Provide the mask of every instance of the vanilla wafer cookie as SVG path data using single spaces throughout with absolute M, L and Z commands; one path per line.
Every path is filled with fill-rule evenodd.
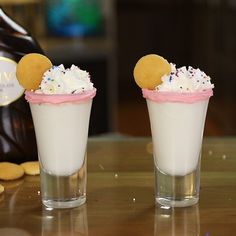
M 165 75 L 167 75 L 171 73 L 171 66 L 168 62 L 167 60 L 160 56 L 155 54 L 149 54 L 139 59 L 135 66 L 134 71 L 134 77 L 135 81 L 140 88 L 153 89 L 157 86 L 162 83 L 161 77 Z
M 16 75 L 19 82 L 26 90 L 34 90 L 38 89 L 41 82 L 42 81 L 44 72 L 45 72 L 52 67 L 52 64 L 50 60 L 45 56 L 41 54 L 35 53 L 29 53 L 31 54 L 27 54 L 21 58 L 17 65 L 16 71 Z
M 4 192 L 4 186 L 0 184 L 0 194 Z
M 39 163 L 38 161 L 28 161 L 30 162 L 25 162 L 20 165 L 23 167 L 25 174 L 30 175 L 39 175 L 40 172 Z
M 0 165 L 0 179 L 3 180 L 12 180 L 20 178 L 24 175 L 24 168 L 19 165 L 13 163 L 7 162 L 1 162 Z

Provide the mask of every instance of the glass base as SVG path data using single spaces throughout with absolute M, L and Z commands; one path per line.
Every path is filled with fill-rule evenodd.
M 186 175 L 182 176 L 174 176 L 166 174 L 162 172 L 155 166 L 155 182 L 156 188 L 155 199 L 156 203 L 166 207 L 186 207 L 191 206 L 199 202 L 199 197 L 200 175 L 200 170 L 199 165 L 196 170 Z
M 83 205 L 86 201 L 86 197 L 81 197 L 77 199 L 73 199 L 66 201 L 62 201 L 46 200 L 42 200 L 44 206 L 48 207 L 49 208 L 73 208 Z
M 165 207 L 186 207 L 194 205 L 198 203 L 199 199 L 198 197 L 189 198 L 182 200 L 173 200 L 166 198 L 157 197 L 155 200 L 157 201 L 155 202 Z
M 41 183 L 41 192 L 42 202 L 46 207 L 51 208 L 72 208 L 80 206 L 86 202 L 86 182 L 87 178 L 86 173 L 86 165 L 85 163 L 77 172 L 67 176 L 52 175 L 48 173 L 42 168 L 40 169 Z

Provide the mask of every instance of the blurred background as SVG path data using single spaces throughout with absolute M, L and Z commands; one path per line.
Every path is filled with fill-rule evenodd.
M 133 75 L 133 69 L 138 59 L 144 55 L 154 53 L 161 55 L 178 66 L 189 65 L 202 69 L 210 76 L 215 85 L 214 96 L 210 101 L 205 130 L 205 135 L 209 136 L 222 135 L 236 135 L 236 113 L 235 109 L 236 95 L 235 91 L 236 85 L 236 31 L 233 25 L 236 20 L 236 0 L 230 0 L 93 0 L 0 0 L 0 4 L 5 12 L 24 27 L 37 39 L 44 51 L 52 60 L 54 64 L 64 64 L 68 66 L 74 64 L 89 71 L 95 86 L 98 90 L 97 96 L 94 101 L 91 117 L 90 135 L 116 132 L 123 134 L 137 136 L 150 136 L 149 120 L 145 100 L 141 97 L 141 92 L 134 82 Z

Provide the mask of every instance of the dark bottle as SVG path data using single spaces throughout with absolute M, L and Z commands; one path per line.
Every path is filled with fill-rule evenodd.
M 24 89 L 19 84 L 16 78 L 16 67 L 17 63 L 23 55 L 34 52 L 43 53 L 39 45 L 29 34 L 24 28 L 15 22 L 0 8 L 0 161 L 6 161 L 18 163 L 31 160 L 37 160 L 37 153 L 35 136 L 32 119 L 29 107 L 24 98 Z

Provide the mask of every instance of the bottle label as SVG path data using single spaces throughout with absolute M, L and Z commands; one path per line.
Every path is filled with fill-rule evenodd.
M 14 61 L 8 58 L 4 57 L 0 57 L 0 106 L 5 106 L 15 101 L 20 98 L 23 94 L 24 93 L 24 89 L 19 83 L 16 77 L 16 69 L 17 63 Z

